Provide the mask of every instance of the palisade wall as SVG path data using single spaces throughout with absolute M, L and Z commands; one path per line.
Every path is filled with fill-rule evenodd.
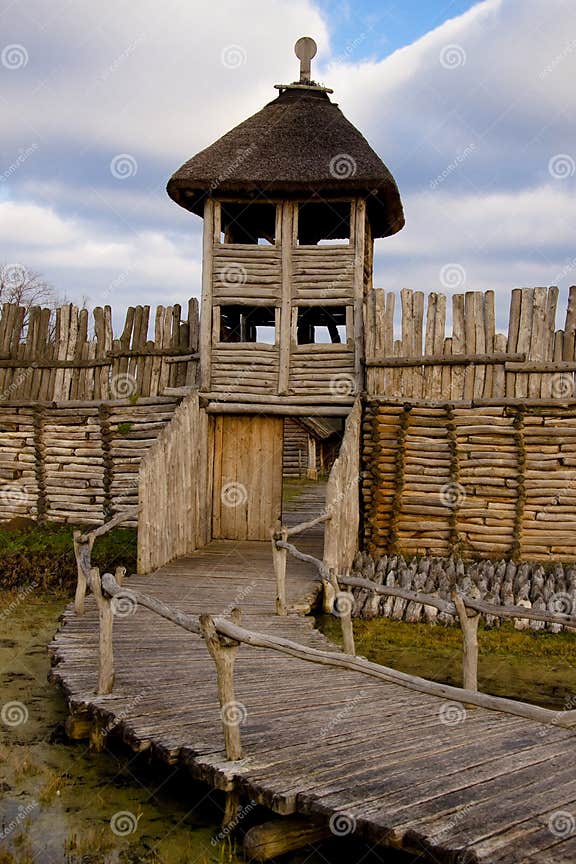
M 512 291 L 507 334 L 495 333 L 494 292 L 470 292 L 452 297 L 452 333 L 446 333 L 446 296 L 429 294 L 426 311 L 422 292 L 401 291 L 402 317 L 397 340 L 394 336 L 394 294 L 373 291 L 367 308 L 367 397 L 363 422 L 363 483 L 364 541 L 371 554 L 395 553 L 520 559 L 576 561 L 576 401 L 574 392 L 576 315 L 576 289 L 571 287 L 564 328 L 556 329 L 557 288 L 537 288 Z

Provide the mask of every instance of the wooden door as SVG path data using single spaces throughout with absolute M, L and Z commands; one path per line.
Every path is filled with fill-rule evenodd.
M 215 539 L 260 540 L 269 540 L 271 528 L 281 515 L 282 483 L 283 420 L 279 417 L 219 415 L 215 418 L 214 453 L 213 517 L 212 535 Z

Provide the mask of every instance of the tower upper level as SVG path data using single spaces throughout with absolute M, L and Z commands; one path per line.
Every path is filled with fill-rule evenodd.
M 399 193 L 392 175 L 359 131 L 345 117 L 329 95 L 331 91 L 311 80 L 311 63 L 317 45 L 306 36 L 295 44 L 301 64 L 300 81 L 276 87 L 280 92 L 275 100 L 184 164 L 169 180 L 168 193 L 176 203 L 204 218 L 203 277 L 200 340 L 201 390 L 212 400 L 245 403 L 347 405 L 363 387 L 363 310 L 365 293 L 371 287 L 373 238 L 392 235 L 403 227 L 404 219 Z

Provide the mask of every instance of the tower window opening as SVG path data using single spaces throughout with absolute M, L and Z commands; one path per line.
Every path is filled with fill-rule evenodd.
M 276 311 L 274 307 L 268 307 L 240 305 L 220 307 L 220 342 L 231 343 L 253 343 L 276 344 Z
M 260 245 L 274 245 L 276 240 L 276 205 L 267 203 L 223 203 L 221 205 L 221 225 L 220 242 L 225 243 Z
M 351 224 L 351 204 L 347 202 L 326 202 L 319 202 L 301 203 L 298 208 L 298 245 L 305 245 L 344 244 L 350 242 Z
M 312 307 L 298 307 L 297 322 L 297 345 L 312 344 L 339 344 L 347 342 L 346 306 L 323 307 L 314 306 Z

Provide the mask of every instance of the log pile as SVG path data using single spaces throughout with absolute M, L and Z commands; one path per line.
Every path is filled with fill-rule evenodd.
M 409 591 L 435 595 L 447 602 L 451 600 L 454 589 L 458 589 L 463 595 L 497 605 L 509 606 L 516 605 L 529 609 L 574 615 L 576 611 L 576 566 L 557 564 L 545 567 L 538 563 L 516 563 L 510 560 L 484 560 L 469 562 L 457 557 L 415 557 L 409 560 L 396 553 L 374 558 L 364 551 L 356 555 L 351 575 L 371 580 L 376 584 L 400 588 Z M 368 619 L 381 616 L 400 621 L 433 623 L 447 625 L 458 624 L 456 617 L 433 607 L 394 596 L 380 596 L 361 588 L 353 588 L 355 617 Z M 513 622 L 516 629 L 547 630 L 558 633 L 563 625 L 531 619 L 518 618 Z M 486 626 L 499 626 L 503 619 L 488 614 L 485 619 Z
M 91 402 L 28 406 L 0 406 L 0 521 L 20 516 L 74 524 L 99 524 L 116 513 L 138 503 L 138 474 L 140 463 L 164 427 L 171 419 L 178 404 L 176 397 L 157 397 L 139 400 L 136 404 L 129 400 L 98 404 Z M 127 524 L 135 527 L 134 519 Z
M 449 403 L 440 407 L 407 402 L 401 406 L 372 398 L 367 405 L 363 422 L 363 472 L 364 538 L 367 550 L 377 555 L 393 552 L 409 555 L 457 555 L 466 558 L 503 558 L 576 562 L 576 405 L 543 405 L 463 406 Z

